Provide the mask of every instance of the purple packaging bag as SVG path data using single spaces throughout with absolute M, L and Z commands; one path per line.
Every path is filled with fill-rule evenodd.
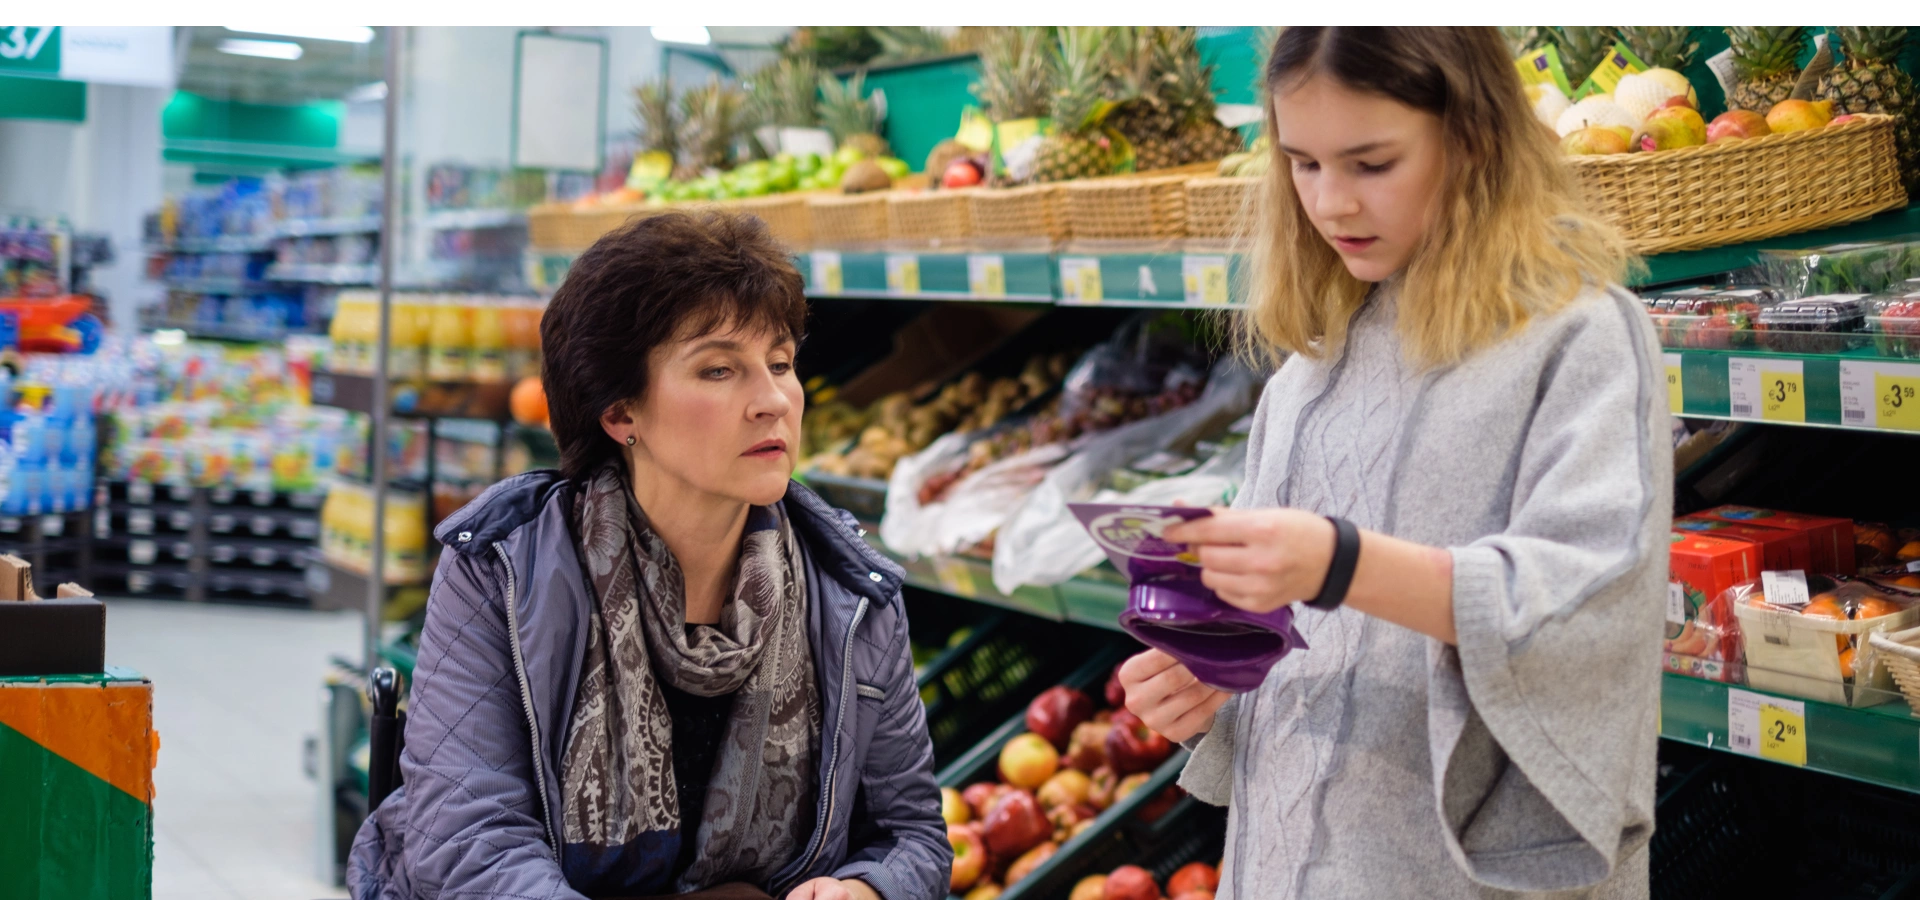
M 1176 658 L 1207 686 L 1233 693 L 1246 693 L 1261 685 L 1272 666 L 1293 649 L 1306 649 L 1305 641 L 1294 627 L 1291 604 L 1264 614 L 1245 611 L 1224 602 L 1202 583 L 1197 557 L 1189 546 L 1166 541 L 1160 534 L 1170 525 L 1212 515 L 1204 508 L 1130 504 L 1070 503 L 1069 507 L 1116 568 L 1132 581 L 1127 607 L 1119 617 L 1122 628 L 1139 640 Z

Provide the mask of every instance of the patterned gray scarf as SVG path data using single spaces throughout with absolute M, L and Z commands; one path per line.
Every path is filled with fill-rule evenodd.
M 686 633 L 683 573 L 664 541 L 648 525 L 625 483 L 625 467 L 615 462 L 602 469 L 582 491 L 574 508 L 575 533 L 597 605 L 589 621 L 584 670 L 569 723 L 567 747 L 560 768 L 564 841 L 606 850 L 630 844 L 644 833 L 679 830 L 681 823 L 672 762 L 672 724 L 657 677 L 696 697 L 735 693 L 725 738 L 711 775 L 695 856 L 675 889 L 687 892 L 734 880 L 763 885 L 803 848 L 814 795 L 822 715 L 807 634 L 802 560 L 790 526 L 780 506 L 751 509 L 733 592 L 717 626 Z

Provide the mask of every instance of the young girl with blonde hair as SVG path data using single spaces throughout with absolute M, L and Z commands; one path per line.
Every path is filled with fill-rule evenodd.
M 1286 657 L 1256 690 L 1234 698 L 1203 685 L 1169 656 L 1150 650 L 1123 666 L 1129 706 L 1153 727 L 1195 749 L 1182 782 L 1200 799 L 1230 807 L 1222 899 L 1381 897 L 1645 897 L 1656 765 L 1658 666 L 1672 493 L 1668 419 L 1650 323 L 1617 283 L 1632 260 L 1617 233 L 1589 215 L 1549 133 L 1534 120 L 1511 62 L 1494 28 L 1293 28 L 1280 33 L 1266 73 L 1273 154 L 1244 330 L 1246 347 L 1286 360 L 1265 390 L 1252 429 L 1246 481 L 1233 509 L 1168 530 L 1169 539 L 1197 544 L 1205 581 L 1226 603 L 1261 612 L 1292 603 L 1309 648 Z

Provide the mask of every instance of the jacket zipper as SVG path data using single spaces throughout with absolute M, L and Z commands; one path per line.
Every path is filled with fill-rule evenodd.
M 840 736 L 848 706 L 852 703 L 851 689 L 855 681 L 852 666 L 855 635 L 868 608 L 869 598 L 862 597 L 851 620 L 846 639 L 843 660 L 843 679 L 841 705 L 838 711 L 834 731 L 833 752 L 828 764 L 826 789 L 822 799 L 814 836 L 808 848 L 806 862 L 797 869 L 793 878 L 800 878 L 816 863 L 822 849 L 836 799 L 837 767 L 842 747 Z M 795 885 L 789 884 L 774 892 L 775 896 L 783 896 Z
M 497 543 L 492 546 L 503 563 L 507 579 L 506 606 L 511 652 L 532 743 L 532 759 L 535 778 L 542 807 L 542 822 L 555 858 L 559 857 L 559 846 L 550 817 L 552 809 L 546 788 L 540 737 L 532 703 L 529 682 L 526 674 L 518 628 L 515 597 L 515 575 L 506 551 Z

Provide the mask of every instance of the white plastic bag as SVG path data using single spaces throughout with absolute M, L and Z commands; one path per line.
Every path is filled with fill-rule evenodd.
M 918 492 L 928 476 L 964 461 L 976 434 L 951 433 L 940 438 L 922 452 L 899 461 L 889 482 L 886 509 L 880 527 L 881 538 L 889 549 L 911 557 L 957 552 L 978 544 L 997 530 L 1050 468 L 1070 454 L 1073 445 L 1061 443 L 1043 445 L 996 462 L 967 475 L 945 492 L 943 499 L 921 506 Z

